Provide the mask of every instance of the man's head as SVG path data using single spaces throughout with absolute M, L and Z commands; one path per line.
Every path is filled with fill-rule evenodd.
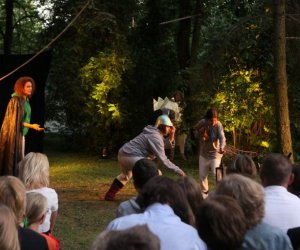
M 155 125 L 155 127 L 157 127 L 163 135 L 163 136 L 167 136 L 173 128 L 173 124 L 169 117 L 167 116 L 169 115 L 160 115 L 157 119 Z
M 208 120 L 209 125 L 213 126 L 217 124 L 218 120 L 218 113 L 216 109 L 214 108 L 212 108 L 208 110 L 207 111 L 205 118 Z
M 289 159 L 283 155 L 282 154 L 274 153 L 269 153 L 264 159 L 261 166 L 260 175 L 262 182 L 263 186 L 269 186 L 274 185 L 287 187 L 290 182 L 292 179 L 292 165 Z
M 147 159 L 142 159 L 138 161 L 137 161 L 134 166 L 132 170 L 133 179 L 134 185 L 135 187 L 138 191 L 142 189 L 146 182 L 152 178 L 153 177 L 159 175 L 159 171 L 157 165 L 154 161 Z

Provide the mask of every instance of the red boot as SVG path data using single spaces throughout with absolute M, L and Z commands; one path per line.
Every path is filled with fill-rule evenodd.
M 113 201 L 116 194 L 124 185 L 116 178 L 115 178 L 106 194 L 105 195 L 104 199 L 107 201 Z

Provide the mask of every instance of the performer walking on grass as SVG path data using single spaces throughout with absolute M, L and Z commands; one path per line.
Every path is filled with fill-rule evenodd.
M 5 115 L 2 125 L 0 135 L 0 175 L 11 175 L 18 176 L 17 165 L 20 160 L 24 157 L 25 149 L 25 137 L 29 129 L 32 129 L 38 131 L 43 131 L 39 124 L 30 124 L 31 114 L 31 105 L 30 107 L 29 99 L 32 95 L 35 89 L 35 81 L 30 77 L 26 76 L 18 79 L 14 86 L 14 92 L 8 104 Z
M 131 179 L 132 175 L 132 169 L 134 165 L 138 160 L 146 158 L 153 160 L 157 157 L 167 168 L 171 169 L 179 175 L 184 177 L 185 173 L 181 169 L 170 161 L 165 154 L 165 145 L 169 144 L 173 147 L 175 146 L 174 141 L 175 128 L 172 123 L 170 119 L 167 115 L 162 115 L 157 118 L 155 126 L 148 125 L 144 128 L 143 132 L 136 137 L 132 140 L 124 144 L 121 148 L 118 153 L 118 162 L 122 172 L 114 180 L 110 188 L 105 195 L 105 200 L 109 201 L 113 200 L 117 192 Z
M 209 189 L 207 177 L 209 168 L 211 168 L 214 178 L 216 185 L 216 170 L 220 165 L 226 143 L 226 139 L 224 133 L 223 127 L 220 121 L 218 121 L 218 114 L 216 109 L 212 108 L 207 111 L 205 118 L 200 120 L 193 128 L 200 132 L 201 137 L 201 141 L 199 159 L 199 166 L 200 182 L 203 194 L 208 194 Z

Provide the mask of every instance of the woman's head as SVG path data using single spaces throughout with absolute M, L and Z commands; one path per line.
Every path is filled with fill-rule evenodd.
M 194 178 L 187 176 L 183 176 L 178 179 L 177 182 L 184 192 L 187 198 L 193 212 L 195 215 L 196 209 L 197 211 L 200 205 L 203 200 L 202 191 L 200 185 Z
M 20 248 L 19 240 L 18 235 L 18 228 L 16 218 L 13 212 L 10 208 L 5 205 L 0 203 L 0 249 L 3 250 L 19 250 Z
M 30 190 L 31 189 L 37 188 L 37 185 L 45 187 L 49 186 L 49 163 L 48 159 L 46 155 L 41 153 L 36 153 L 32 152 L 30 153 L 29 153 L 23 158 L 19 164 L 19 177 L 23 182 L 25 184 L 26 188 Z
M 255 179 L 257 174 L 257 171 L 256 166 L 252 158 L 247 155 L 238 154 L 234 159 L 231 164 L 227 167 L 227 171 L 226 169 L 227 174 L 235 173 L 243 175 L 252 179 Z
M 28 220 L 28 225 L 30 225 L 34 223 L 39 223 L 40 225 L 43 221 L 48 208 L 47 199 L 45 196 L 39 193 L 35 192 L 30 192 L 26 194 L 27 200 L 26 212 L 26 216 Z
M 185 194 L 176 181 L 173 180 L 165 176 L 155 176 L 148 181 L 143 188 L 140 195 L 141 201 L 141 205 L 145 208 L 155 203 L 167 204 L 171 207 L 176 215 L 180 217 L 183 222 L 193 225 L 195 223 L 195 219 L 192 211 Z
M 26 190 L 24 184 L 17 178 L 13 176 L 3 176 L 1 177 L 0 178 L 0 203 L 4 204 L 11 209 L 14 213 L 19 224 L 22 222 L 24 217 L 26 205 Z
M 233 197 L 239 204 L 243 210 L 246 217 L 247 225 L 248 229 L 253 227 L 261 222 L 264 215 L 265 210 L 264 193 L 263 187 L 255 181 L 247 177 L 243 176 L 239 174 L 230 174 L 225 177 L 218 185 L 215 191 L 216 194 L 223 195 L 227 195 Z
M 14 91 L 19 95 L 30 97 L 34 93 L 35 89 L 35 82 L 31 77 L 25 76 L 24 77 L 20 77 L 15 83 L 14 87 Z

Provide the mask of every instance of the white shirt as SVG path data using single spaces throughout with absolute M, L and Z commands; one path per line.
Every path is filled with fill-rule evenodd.
M 46 232 L 50 230 L 50 219 L 52 212 L 54 212 L 58 210 L 58 196 L 55 190 L 51 188 L 46 187 L 42 187 L 44 188 L 34 189 L 26 192 L 37 192 L 43 195 L 47 198 L 48 205 L 48 209 L 45 220 L 44 221 L 39 227 L 39 232 Z
M 289 228 L 300 227 L 300 199 L 296 196 L 289 192 L 288 192 L 286 188 L 282 186 L 269 186 L 265 188 L 265 215 L 263 221 L 273 226 L 280 228 L 286 232 Z
M 159 237 L 161 244 L 161 250 L 206 250 L 207 248 L 206 244 L 201 240 L 195 228 L 187 224 L 182 222 L 180 218 L 175 214 L 170 206 L 158 203 L 154 203 L 147 208 L 144 213 L 138 214 L 134 214 L 126 216 L 121 217 L 114 220 L 108 225 L 107 230 L 118 230 L 127 229 L 134 226 L 139 225 L 146 224 L 153 233 Z

